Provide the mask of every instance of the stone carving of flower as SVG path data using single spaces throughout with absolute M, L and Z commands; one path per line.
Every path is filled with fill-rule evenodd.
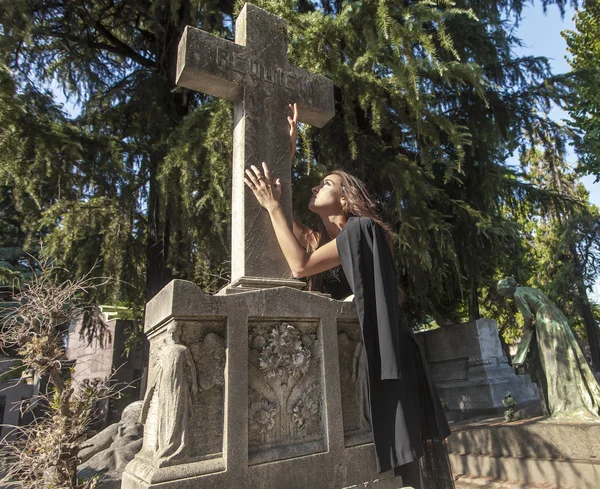
M 317 389 L 313 386 L 308 390 L 304 392 L 302 396 L 295 404 L 292 410 L 292 420 L 298 429 L 306 429 L 307 426 L 320 420 L 320 403 L 316 397 L 317 393 Z
M 302 375 L 307 371 L 310 365 L 311 357 L 311 353 L 310 349 L 304 346 L 302 340 L 300 332 L 292 325 L 286 323 L 282 323 L 268 331 L 263 333 L 257 332 L 252 341 L 252 347 L 258 351 L 259 355 L 259 368 L 265 373 L 267 377 L 274 377 L 276 376 L 286 378 Z
M 277 410 L 274 404 L 263 398 L 260 402 L 253 402 L 250 406 L 249 415 L 251 427 L 258 431 L 259 433 L 263 434 L 271 430 L 275 424 L 275 418 L 277 414 Z

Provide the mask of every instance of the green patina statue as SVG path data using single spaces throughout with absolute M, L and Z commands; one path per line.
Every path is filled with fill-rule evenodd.
M 508 409 L 504 413 L 505 420 L 508 422 L 512 421 L 514 418 L 514 413 L 517 403 L 516 399 L 509 390 L 502 401 L 502 404 Z
M 570 326 L 564 314 L 539 290 L 528 287 L 517 287 L 515 279 L 509 277 L 499 281 L 497 287 L 500 295 L 514 299 L 524 318 L 524 335 L 513 361 L 513 366 L 517 367 L 526 363 L 529 371 L 537 382 L 546 412 L 553 420 L 558 419 L 566 421 L 591 421 L 600 422 L 600 386 L 587 362 Z

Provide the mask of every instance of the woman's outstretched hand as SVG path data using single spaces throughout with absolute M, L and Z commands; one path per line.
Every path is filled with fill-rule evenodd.
M 244 181 L 248 187 L 252 190 L 260 205 L 269 211 L 273 210 L 278 206 L 282 193 L 281 183 L 279 177 L 272 183 L 270 171 L 266 163 L 264 161 L 262 164 L 264 176 L 256 166 L 251 165 L 251 169 L 245 169 L 246 175 Z
M 289 108 L 292 116 L 288 116 L 288 122 L 290 126 L 290 153 L 292 159 L 295 154 L 296 150 L 296 146 L 298 123 L 298 108 L 296 103 L 292 104 L 289 104 Z

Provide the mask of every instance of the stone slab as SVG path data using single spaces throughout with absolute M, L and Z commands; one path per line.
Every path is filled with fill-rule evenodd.
M 521 481 L 526 484 L 540 485 L 537 487 L 567 489 L 598 489 L 600 485 L 600 464 L 593 462 L 569 460 L 565 461 L 557 460 L 504 458 L 485 456 L 450 454 L 449 456 L 454 474 L 475 474 L 486 477 L 511 481 Z
M 165 463 L 153 458 L 153 437 L 162 406 L 149 401 L 144 437 L 145 447 L 128 466 L 123 476 L 123 489 L 156 487 L 277 489 L 340 488 L 356 486 L 398 489 L 400 480 L 377 474 L 369 425 L 364 422 L 358 366 L 360 357 L 360 330 L 353 303 L 338 301 L 319 295 L 284 287 L 217 296 L 206 295 L 193 283 L 175 279 L 147 304 L 145 331 L 150 341 L 149 386 L 153 384 L 165 355 L 160 354 L 174 323 L 180 332 L 180 342 L 192 355 L 200 388 L 189 424 L 189 446 L 184 459 Z
M 597 489 L 600 485 L 600 423 L 586 424 L 572 424 L 549 422 L 542 417 L 533 419 L 507 423 L 499 418 L 476 423 L 455 425 L 447 444 L 454 475 L 465 474 L 471 477 L 482 477 L 521 482 L 527 484 L 541 484 L 568 489 Z

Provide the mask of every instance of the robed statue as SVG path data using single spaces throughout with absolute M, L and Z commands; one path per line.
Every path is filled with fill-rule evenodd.
M 144 402 L 141 418 L 145 425 L 143 450 L 150 455 L 159 466 L 171 465 L 187 460 L 190 451 L 192 439 L 190 426 L 193 413 L 194 400 L 199 391 L 195 364 L 188 347 L 180 343 L 180 327 L 173 321 L 166 326 L 164 343 L 158 354 L 157 371 L 152 382 L 148 387 Z
M 553 419 L 560 419 L 566 421 L 600 421 L 600 387 L 578 343 L 565 315 L 558 309 L 546 295 L 539 290 L 528 287 L 518 287 L 514 278 L 507 277 L 499 281 L 497 287 L 502 296 L 514 299 L 524 318 L 524 335 L 512 365 L 516 367 L 526 364 L 532 375 L 536 380 L 548 415 Z

